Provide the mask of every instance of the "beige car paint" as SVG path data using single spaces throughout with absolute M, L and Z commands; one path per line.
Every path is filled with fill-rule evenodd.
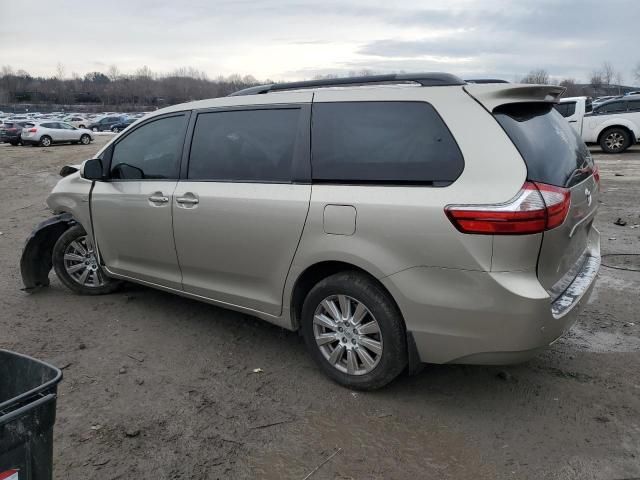
M 524 359 L 555 340 L 576 320 L 577 308 L 560 319 L 552 319 L 551 298 L 536 276 L 536 261 L 543 234 L 515 238 L 460 234 L 445 217 L 444 206 L 451 204 L 501 203 L 513 198 L 526 180 L 526 168 L 518 152 L 496 121 L 488 121 L 487 106 L 521 100 L 556 101 L 558 88 L 545 86 L 526 87 L 502 84 L 447 87 L 384 86 L 318 89 L 221 98 L 168 107 L 143 119 L 170 112 L 228 106 L 350 101 L 426 101 L 436 107 L 464 153 L 465 169 L 456 182 L 446 187 L 347 185 L 277 185 L 195 182 L 180 182 L 174 191 L 170 185 L 145 184 L 144 188 L 97 182 L 94 191 L 98 212 L 95 236 L 108 272 L 116 276 L 252 314 L 289 329 L 298 328 L 291 310 L 292 292 L 301 273 L 320 262 L 341 261 L 362 269 L 376 278 L 385 286 L 401 309 L 408 331 L 412 332 L 422 362 L 501 363 Z M 69 211 L 89 230 L 86 198 L 90 184 L 74 175 L 62 180 L 48 201 L 55 211 Z M 127 265 L 126 242 L 115 234 L 133 236 L 133 246 L 147 261 L 136 271 Z M 121 188 L 127 205 L 101 197 L 108 189 Z M 147 197 L 159 192 L 170 198 L 167 206 L 150 205 Z M 167 222 L 172 209 L 178 255 L 171 251 L 172 238 Z M 199 201 L 196 207 L 176 204 L 176 198 L 190 194 Z M 177 267 L 179 259 L 184 271 L 184 288 Z M 593 287 L 592 283 L 577 303 L 584 302 Z M 463 88 L 484 102 L 484 106 L 464 92 Z

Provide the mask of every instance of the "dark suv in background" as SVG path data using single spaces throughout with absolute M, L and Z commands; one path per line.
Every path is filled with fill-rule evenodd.
M 110 131 L 114 125 L 119 124 L 125 121 L 127 117 L 121 116 L 108 116 L 100 119 L 88 125 L 86 128 L 95 132 L 104 131 Z
M 6 121 L 0 125 L 0 143 L 9 143 L 12 145 L 16 146 L 22 143 L 21 139 L 22 129 L 27 126 L 33 126 L 33 123 L 29 121 Z

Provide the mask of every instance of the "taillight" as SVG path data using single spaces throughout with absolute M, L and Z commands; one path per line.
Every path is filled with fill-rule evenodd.
M 594 165 L 592 172 L 594 179 L 596 182 L 596 183 L 600 184 L 600 174 L 598 165 Z
M 539 233 L 557 227 L 563 223 L 568 213 L 570 202 L 570 193 L 568 189 L 535 182 L 526 182 L 518 194 L 509 202 L 502 204 L 474 205 L 450 205 L 445 208 L 445 213 L 456 228 L 463 233 L 500 235 L 517 235 Z
M 37 132 L 37 128 L 32 128 L 27 131 L 33 133 Z

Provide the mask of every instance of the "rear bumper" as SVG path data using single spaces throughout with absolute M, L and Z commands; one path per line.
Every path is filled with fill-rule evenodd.
M 1 135 L 0 138 L 0 143 L 3 142 L 7 142 L 7 143 L 20 141 L 20 134 L 15 134 L 17 135 Z
M 540 283 L 535 272 L 484 272 L 422 267 L 415 267 L 381 279 L 396 300 L 404 317 L 407 327 L 414 338 L 420 361 L 434 363 L 499 364 L 516 363 L 527 360 L 562 336 L 576 321 L 582 306 L 588 299 L 594 287 L 599 264 L 599 248 L 591 250 L 583 267 L 563 294 L 554 301 Z

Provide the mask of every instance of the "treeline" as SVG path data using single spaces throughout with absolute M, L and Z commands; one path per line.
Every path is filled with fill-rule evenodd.
M 114 64 L 104 72 L 94 71 L 81 76 L 75 73 L 67 76 L 63 64 L 58 64 L 55 75 L 48 77 L 36 77 L 23 70 L 15 70 L 10 66 L 3 66 L 0 70 L 0 105 L 30 104 L 35 105 L 94 105 L 109 106 L 116 109 L 137 109 L 158 107 L 200 99 L 225 96 L 235 91 L 262 83 L 271 83 L 269 79 L 260 82 L 252 76 L 234 75 L 209 79 L 205 72 L 189 67 L 180 68 L 168 73 L 156 73 L 146 66 L 138 69 L 132 74 L 124 74 Z M 591 96 L 621 94 L 632 88 L 622 86 L 622 75 L 607 61 L 602 66 L 591 73 L 589 83 L 579 83 L 570 78 L 554 79 L 545 69 L 535 69 L 519 80 L 524 83 L 557 84 L 567 87 L 566 96 L 586 95 Z M 633 72 L 635 82 L 640 83 L 640 63 Z M 372 75 L 372 71 L 364 70 L 350 75 Z
M 631 90 L 638 90 L 638 88 L 623 85 L 624 78 L 621 72 L 615 69 L 613 65 L 609 62 L 605 61 L 600 67 L 593 70 L 590 74 L 589 83 L 578 83 L 575 79 L 571 78 L 558 79 L 551 77 L 549 73 L 544 69 L 535 69 L 530 71 L 527 75 L 520 79 L 520 83 L 537 84 L 553 84 L 562 86 L 566 88 L 565 96 L 590 96 L 594 97 L 606 95 L 618 95 L 626 93 Z M 632 73 L 633 77 L 632 81 L 640 84 L 640 63 L 638 63 Z
M 259 84 L 255 77 L 234 75 L 209 79 L 205 73 L 193 68 L 181 68 L 167 74 L 159 74 L 152 71 L 146 66 L 139 69 L 133 74 L 123 74 L 114 65 L 105 72 L 89 72 L 82 76 L 74 73 L 68 78 L 64 72 L 64 68 L 60 64 L 54 77 L 36 77 L 23 70 L 14 71 L 11 66 L 4 66 L 0 71 L 0 104 L 14 104 L 18 103 L 67 105 L 74 104 L 95 104 L 132 107 L 141 106 L 162 106 L 200 99 L 224 96 L 237 90 Z

